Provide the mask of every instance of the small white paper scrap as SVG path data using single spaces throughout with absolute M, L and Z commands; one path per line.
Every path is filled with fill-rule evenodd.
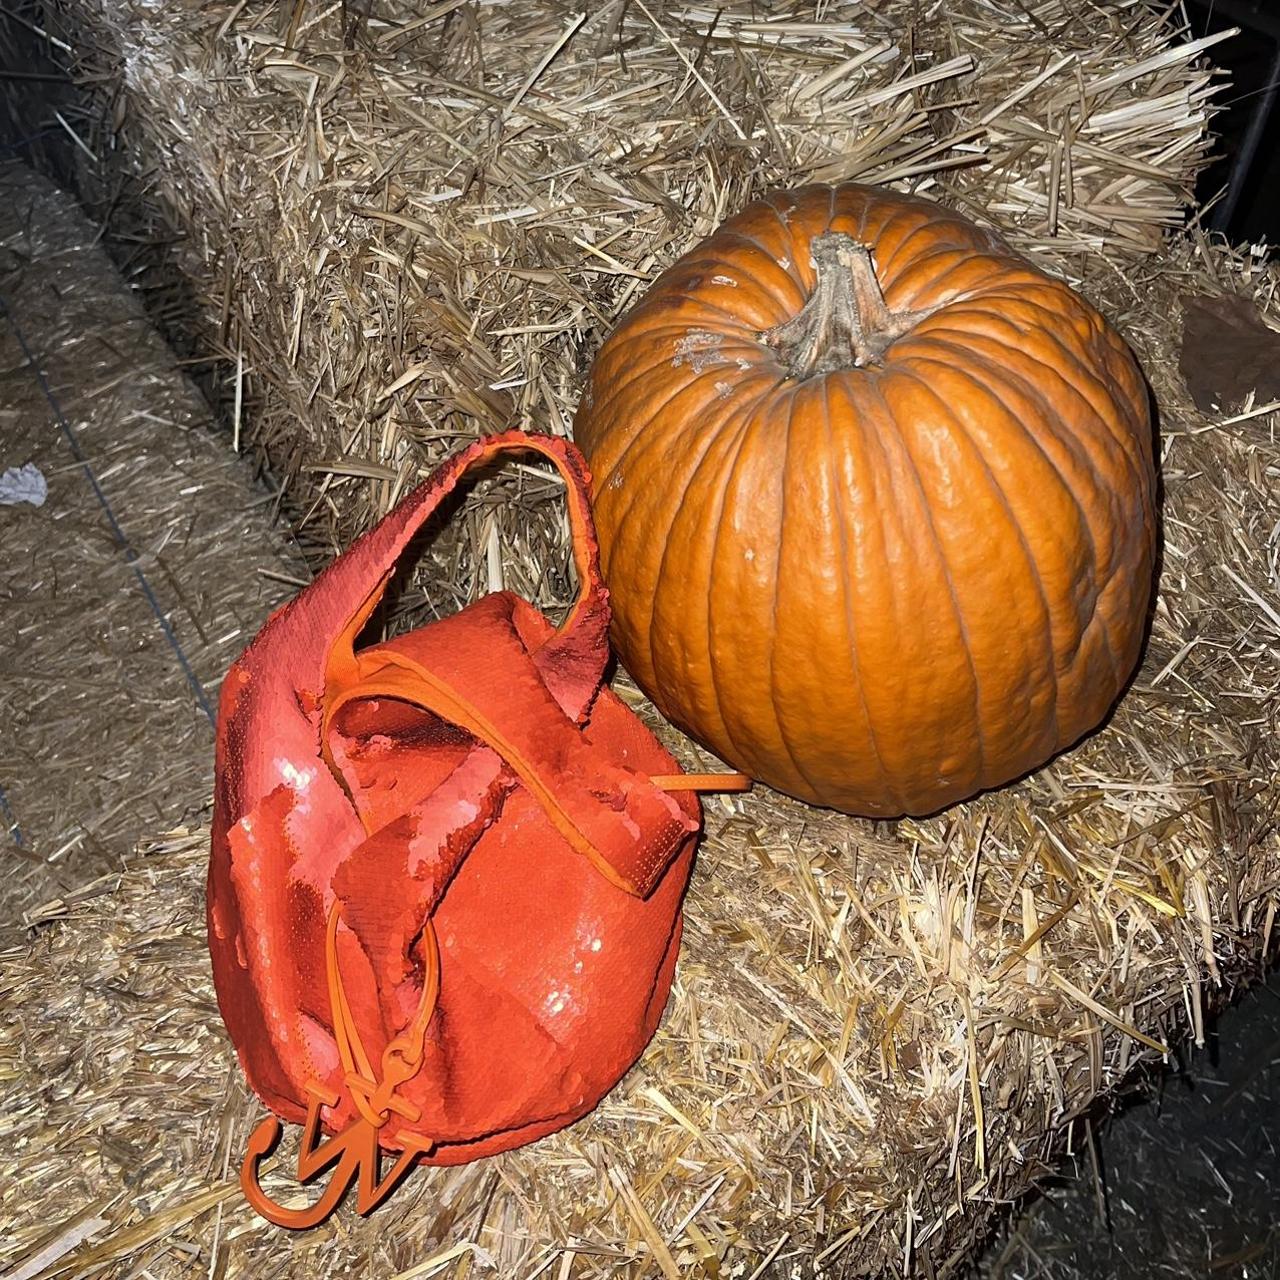
M 11 505 L 24 502 L 37 506 L 43 505 L 47 495 L 47 482 L 39 468 L 33 463 L 28 463 L 20 467 L 6 469 L 0 476 L 0 504 Z

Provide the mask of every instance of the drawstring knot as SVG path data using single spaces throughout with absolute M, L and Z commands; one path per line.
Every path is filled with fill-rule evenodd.
M 329 1166 L 337 1164 L 327 1188 L 315 1204 L 303 1209 L 287 1209 L 269 1198 L 259 1181 L 259 1165 L 279 1141 L 281 1125 L 274 1115 L 263 1120 L 252 1134 L 241 1172 L 242 1191 L 255 1211 L 274 1224 L 298 1230 L 319 1224 L 341 1202 L 352 1182 L 358 1179 L 358 1212 L 366 1215 L 384 1201 L 409 1172 L 418 1155 L 432 1152 L 434 1143 L 407 1132 L 402 1138 L 404 1149 L 386 1178 L 379 1179 L 381 1158 L 379 1135 L 393 1113 L 412 1125 L 420 1118 L 421 1110 L 396 1092 L 418 1074 L 423 1062 L 426 1029 L 434 1013 L 439 993 L 439 952 L 434 928 L 429 919 L 424 925 L 420 946 L 426 971 L 418 1009 L 406 1030 L 387 1045 L 381 1058 L 381 1078 L 376 1077 L 358 1032 L 341 977 L 337 942 L 341 911 L 336 900 L 330 911 L 324 946 L 333 1032 L 343 1070 L 342 1082 L 358 1114 L 347 1127 L 324 1142 L 320 1135 L 320 1108 L 334 1108 L 341 1099 L 317 1082 L 308 1083 L 309 1107 L 297 1161 L 297 1180 L 304 1185 Z

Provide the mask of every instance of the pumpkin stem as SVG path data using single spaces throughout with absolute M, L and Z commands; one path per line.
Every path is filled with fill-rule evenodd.
M 880 364 L 886 349 L 931 311 L 895 312 L 888 307 L 876 276 L 870 249 L 845 233 L 827 232 L 811 241 L 811 251 L 818 275 L 813 293 L 801 311 L 791 319 L 761 334 L 761 341 L 778 350 L 792 377 L 801 380 L 839 370 Z

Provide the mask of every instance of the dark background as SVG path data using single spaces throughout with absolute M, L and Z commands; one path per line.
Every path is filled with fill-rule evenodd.
M 1212 123 L 1218 142 L 1216 161 L 1200 176 L 1195 195 L 1201 206 L 1214 202 L 1202 221 L 1207 228 L 1224 232 L 1231 241 L 1280 243 L 1280 3 L 1275 0 L 1187 0 L 1186 9 L 1193 36 L 1200 37 L 1237 26 L 1241 34 L 1214 47 L 1209 57 L 1227 74 L 1228 86 L 1218 100 L 1219 112 Z

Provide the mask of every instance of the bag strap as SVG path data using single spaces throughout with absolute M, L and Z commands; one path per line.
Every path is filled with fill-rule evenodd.
M 397 564 L 411 539 L 470 471 L 500 455 L 519 452 L 536 452 L 552 462 L 566 484 L 567 504 L 579 590 L 574 605 L 556 632 L 536 651 L 535 660 L 554 696 L 574 719 L 583 719 L 601 683 L 608 658 L 609 611 L 588 497 L 590 480 L 582 455 L 570 442 L 556 437 L 512 431 L 483 438 L 451 457 L 392 513 L 353 545 L 340 561 L 345 567 L 348 581 L 374 581 L 374 587 L 350 611 L 327 655 L 324 695 L 326 704 L 335 693 L 361 680 L 362 673 L 353 644 L 382 599 Z

